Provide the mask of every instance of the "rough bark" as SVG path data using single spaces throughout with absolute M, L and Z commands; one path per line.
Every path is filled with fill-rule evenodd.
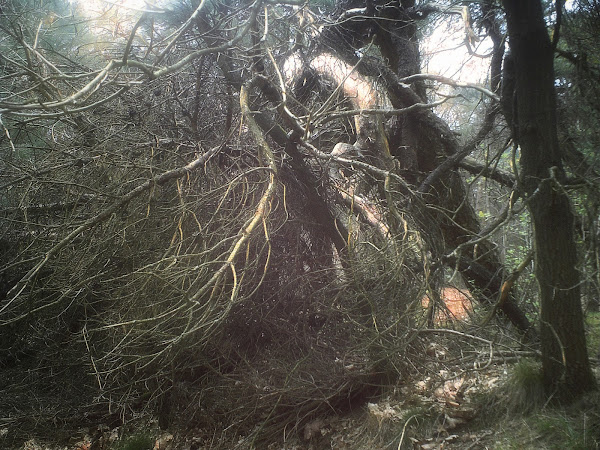
M 499 90 L 501 81 L 501 70 L 505 47 L 505 40 L 501 30 L 501 26 L 496 13 L 496 9 L 492 0 L 487 0 L 481 4 L 482 18 L 482 24 L 486 29 L 493 43 L 493 50 L 490 65 L 490 87 L 493 92 L 497 92 Z
M 556 99 L 554 89 L 553 51 L 544 20 L 541 2 L 537 0 L 503 0 L 507 16 L 510 47 L 514 63 L 515 82 L 513 119 L 514 131 L 521 150 L 521 182 L 533 223 L 535 254 L 535 272 L 539 286 L 541 305 L 541 341 L 544 384 L 547 394 L 564 401 L 572 400 L 595 387 L 595 381 L 590 368 L 586 346 L 577 267 L 577 250 L 574 238 L 574 217 L 568 196 L 563 186 L 566 180 L 557 134 L 556 113 Z

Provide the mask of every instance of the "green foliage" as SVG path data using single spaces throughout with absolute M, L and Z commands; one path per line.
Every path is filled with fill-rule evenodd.
M 512 373 L 507 385 L 508 403 L 509 409 L 518 412 L 528 413 L 539 409 L 545 404 L 546 400 L 543 384 L 541 365 L 537 362 L 532 360 L 524 359 L 515 365 Z
M 154 446 L 155 440 L 149 432 L 140 431 L 125 438 L 113 445 L 112 450 L 152 450 Z
M 586 318 L 587 343 L 588 347 L 588 352 L 590 356 L 595 356 L 600 355 L 600 312 L 588 312 Z
M 553 414 L 536 416 L 531 419 L 531 423 L 544 437 L 548 444 L 549 448 L 556 449 L 562 449 L 566 448 L 573 449 L 580 449 L 582 450 L 591 448 L 587 442 L 585 431 L 581 429 L 581 425 L 568 416 L 558 413 Z
M 600 442 L 597 435 L 598 429 L 590 426 L 589 417 L 584 414 L 580 416 L 570 416 L 560 412 L 551 412 L 546 414 L 532 416 L 503 424 L 505 427 L 498 434 L 494 444 L 488 448 L 499 450 L 559 450 L 568 449 L 580 450 L 597 449 Z
M 536 360 L 523 359 L 512 367 L 510 376 L 503 386 L 497 390 L 482 392 L 477 398 L 476 403 L 480 404 L 477 425 L 473 430 L 493 430 L 494 439 L 485 447 L 498 450 L 527 450 L 598 449 L 600 445 L 600 394 L 596 392 L 589 394 L 581 400 L 567 408 L 547 405 L 542 387 L 541 366 Z
M 577 450 L 598 449 L 600 445 L 600 420 L 598 398 L 597 394 L 589 398 L 587 402 L 579 404 L 569 410 L 557 409 L 547 409 L 542 412 L 524 417 L 502 424 L 505 432 L 492 448 L 499 449 L 543 449 L 554 450 L 573 449 Z

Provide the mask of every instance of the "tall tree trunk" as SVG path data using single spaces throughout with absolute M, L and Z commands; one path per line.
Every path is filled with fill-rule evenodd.
M 568 196 L 563 187 L 565 176 L 558 140 L 556 118 L 556 99 L 554 89 L 553 51 L 546 27 L 540 0 L 503 0 L 507 16 L 510 47 L 514 61 L 516 83 L 514 95 L 513 128 L 521 150 L 522 186 L 533 222 L 534 244 L 536 255 L 535 272 L 539 286 L 541 305 L 541 341 L 544 385 L 548 395 L 563 400 L 572 399 L 595 387 L 595 381 L 590 368 L 586 346 L 577 267 L 577 250 L 574 238 L 574 217 Z

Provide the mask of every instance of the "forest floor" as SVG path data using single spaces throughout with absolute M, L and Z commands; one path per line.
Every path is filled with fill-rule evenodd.
M 568 407 L 550 406 L 542 392 L 539 363 L 535 359 L 524 356 L 509 357 L 491 354 L 485 365 L 468 367 L 458 355 L 451 355 L 443 343 L 432 342 L 427 350 L 432 357 L 432 364 L 418 376 L 414 376 L 386 389 L 382 394 L 345 415 L 330 415 L 312 420 L 293 432 L 275 437 L 267 444 L 255 444 L 248 437 L 208 434 L 202 429 L 161 429 L 153 418 L 143 417 L 128 426 L 113 427 L 106 425 L 82 427 L 67 440 L 59 443 L 37 437 L 23 440 L 18 445 L 2 446 L 3 438 L 13 432 L 10 422 L 0 418 L 0 447 L 30 450 L 158 450 L 244 449 L 251 448 L 274 450 L 367 449 L 417 449 L 426 450 L 449 449 L 600 449 L 600 392 L 591 393 Z M 600 314 L 588 316 L 590 354 L 595 357 L 600 341 Z M 592 358 L 595 375 L 600 383 L 600 366 L 597 358 Z

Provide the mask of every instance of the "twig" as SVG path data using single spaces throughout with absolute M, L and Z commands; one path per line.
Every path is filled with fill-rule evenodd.
M 500 97 L 493 92 L 481 86 L 475 84 L 462 82 L 453 80 L 453 79 L 441 76 L 440 75 L 428 74 L 422 73 L 424 74 L 415 74 L 401 79 L 402 82 L 407 83 L 411 83 L 415 81 L 418 81 L 427 79 L 437 81 L 441 83 L 456 87 L 470 88 L 476 90 L 493 99 L 500 102 Z
M 222 145 L 213 148 L 185 166 L 177 168 L 155 176 L 149 180 L 128 192 L 112 205 L 97 215 L 87 220 L 61 240 L 58 244 L 53 247 L 44 255 L 43 259 L 39 262 L 22 277 L 19 281 L 7 294 L 8 300 L 0 310 L 0 314 L 7 309 L 18 297 L 26 287 L 29 281 L 36 276 L 49 260 L 72 241 L 76 237 L 85 231 L 108 218 L 116 211 L 143 193 L 151 189 L 155 186 L 163 185 L 169 181 L 186 175 L 204 164 L 208 159 L 221 150 L 224 147 Z
M 411 420 L 417 417 L 417 415 L 411 415 L 406 421 L 403 427 L 401 437 L 397 448 L 400 450 L 402 446 L 404 440 L 406 429 L 408 425 Z

